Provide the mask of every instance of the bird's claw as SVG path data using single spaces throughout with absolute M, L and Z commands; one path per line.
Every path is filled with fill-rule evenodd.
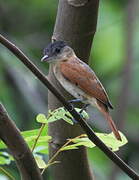
M 90 105 L 88 104 L 84 104 L 82 108 L 79 112 L 81 114 L 85 109 L 86 111 L 86 108 Z
M 82 102 L 82 100 L 80 99 L 73 99 L 68 101 L 69 103 L 73 103 Z

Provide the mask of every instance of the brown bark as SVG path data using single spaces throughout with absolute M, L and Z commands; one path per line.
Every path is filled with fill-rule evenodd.
M 5 143 L 12 154 L 15 160 L 21 175 L 22 179 L 23 180 L 42 180 L 42 179 L 39 168 L 38 167 L 32 153 L 21 135 L 19 130 L 17 128 L 14 123 L 10 118 L 7 113 L 6 110 L 0 102 L 0 139 Z
M 67 42 L 75 51 L 78 57 L 87 62 L 89 57 L 92 42 L 96 29 L 97 15 L 99 0 L 85 1 L 86 0 L 74 1 L 60 0 L 58 10 L 55 27 L 53 37 L 57 40 L 63 40 Z M 51 167 L 54 180 L 69 180 L 73 179 L 74 180 L 78 179 L 83 180 L 89 180 L 93 179 L 92 175 L 90 171 L 87 158 L 86 149 L 82 147 L 78 150 L 74 150 L 63 152 L 59 155 L 57 160 L 62 162 L 58 164 Z M 50 156 L 62 145 L 66 142 L 66 139 L 77 136 L 83 132 L 79 126 L 77 125 L 72 126 L 62 121 L 51 123 L 49 126 L 49 134 L 53 137 L 53 141 L 50 145 Z M 51 70 L 50 69 L 49 78 L 50 80 L 55 86 L 67 99 L 71 98 L 59 84 L 56 80 Z M 55 109 L 61 106 L 60 102 L 49 92 L 48 99 L 50 109 Z

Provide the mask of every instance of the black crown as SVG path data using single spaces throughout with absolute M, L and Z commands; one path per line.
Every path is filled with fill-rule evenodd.
M 49 55 L 52 54 L 50 55 L 54 54 L 58 54 L 62 48 L 66 46 L 67 45 L 66 42 L 62 41 L 55 41 L 55 42 L 48 44 L 48 45 L 44 50 L 44 55 L 49 54 Z

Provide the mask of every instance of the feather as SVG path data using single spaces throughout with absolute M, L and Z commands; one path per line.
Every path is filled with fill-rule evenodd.
M 104 88 L 95 74 L 89 66 L 77 58 L 73 58 L 67 61 L 63 62 L 60 63 L 60 70 L 63 76 L 72 83 L 77 86 L 81 89 L 88 95 L 92 97 L 97 99 L 108 106 L 109 108 L 113 109 L 113 107 Z
M 101 113 L 102 111 L 102 113 L 107 121 L 108 121 L 108 123 L 112 131 L 117 139 L 118 140 L 122 141 L 121 137 L 119 133 L 113 120 L 112 119 L 111 115 L 109 113 L 108 107 L 104 104 L 98 101 L 97 100 L 98 108 L 100 111 Z

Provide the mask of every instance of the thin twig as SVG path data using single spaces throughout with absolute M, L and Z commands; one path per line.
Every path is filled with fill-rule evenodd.
M 37 138 L 36 138 L 31 151 L 33 152 L 37 143 L 40 136 L 46 124 L 45 122 L 44 124 L 42 124 L 40 129 L 39 130 Z M 46 118 L 47 120 L 52 116 L 50 112 L 49 112 Z
M 65 99 L 57 90 L 49 81 L 45 75 L 33 64 L 27 56 L 25 56 L 23 52 L 17 47 L 1 35 L 0 36 L 0 42 L 12 52 L 15 56 L 19 58 L 19 60 L 23 62 L 34 75 L 51 91 L 58 99 L 63 105 L 72 115 L 84 130 L 90 140 L 106 154 L 108 158 L 112 160 L 118 166 L 130 177 L 135 180 L 139 180 L 139 175 L 130 167 L 119 157 L 113 152 L 96 136 L 94 132 L 91 128 L 87 123 L 73 107 L 70 103 L 68 103 Z
M 46 124 L 42 124 L 40 129 L 39 130 L 37 138 L 36 138 L 32 148 L 31 152 L 33 152 L 35 148 L 39 138 Z
M 64 147 L 65 147 L 72 142 L 74 142 L 72 141 L 78 138 L 80 138 L 85 136 L 87 135 L 82 135 L 84 134 L 80 135 L 74 138 L 70 139 L 62 146 L 61 145 L 61 149 L 60 147 L 56 152 L 49 160 L 47 164 L 46 168 L 43 169 L 41 173 L 42 174 L 43 174 L 45 170 L 46 170 L 49 165 L 49 164 L 53 163 L 53 161 L 58 155 Z
M 15 180 L 15 179 L 8 171 L 1 167 L 0 166 L 0 171 L 1 171 L 11 180 Z

